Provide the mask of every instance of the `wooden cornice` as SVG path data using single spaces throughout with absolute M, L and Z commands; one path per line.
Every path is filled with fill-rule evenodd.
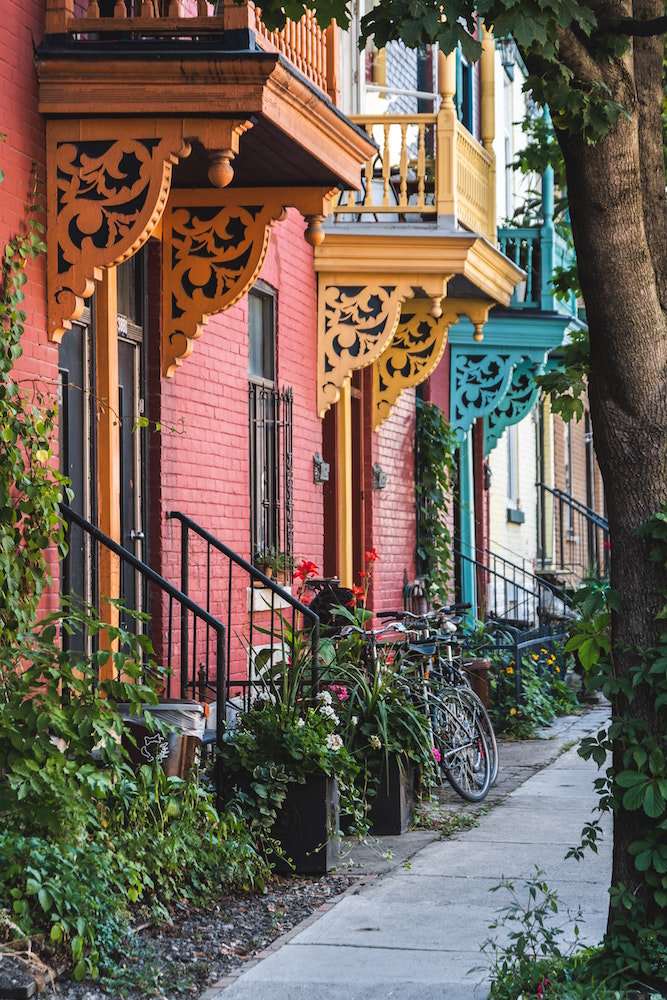
M 172 116 L 213 119 L 234 118 L 253 120 L 255 129 L 261 129 L 263 120 L 291 143 L 297 160 L 300 149 L 319 161 L 341 187 L 360 187 L 361 166 L 376 150 L 368 136 L 339 112 L 326 96 L 293 70 L 278 54 L 260 52 L 224 53 L 208 48 L 195 54 L 186 46 L 168 48 L 155 59 L 137 49 L 111 50 L 108 56 L 99 47 L 93 55 L 81 50 L 60 52 L 47 49 L 38 54 L 39 111 L 46 116 L 93 118 L 121 116 L 157 117 Z
M 315 270 L 322 275 L 345 271 L 367 276 L 369 280 L 377 274 L 391 273 L 398 279 L 407 280 L 430 296 L 433 282 L 444 276 L 460 276 L 467 279 L 474 287 L 477 297 L 489 299 L 491 304 L 508 306 L 515 286 L 523 276 L 523 272 L 483 237 L 463 231 L 445 232 L 434 226 L 401 224 L 390 227 L 374 224 L 358 224 L 328 228 L 323 244 L 315 250 Z

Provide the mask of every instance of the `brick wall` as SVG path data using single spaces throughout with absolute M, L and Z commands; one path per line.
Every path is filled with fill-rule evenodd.
M 248 312 L 246 296 L 235 307 L 208 320 L 191 356 L 185 360 L 173 379 L 162 382 L 162 427 L 183 426 L 184 433 L 162 431 L 161 482 L 163 513 L 174 508 L 182 511 L 244 558 L 250 559 L 249 506 L 248 356 Z M 277 291 L 277 373 L 279 386 L 293 386 L 293 472 L 294 550 L 297 560 L 306 557 L 322 566 L 323 530 L 322 489 L 313 483 L 312 454 L 322 451 L 321 423 L 316 414 L 316 285 L 311 249 L 302 237 L 306 224 L 298 212 L 291 210 L 286 221 L 275 226 L 260 279 Z M 233 627 L 237 652 L 231 665 L 241 670 L 243 654 L 235 636 L 247 636 L 246 598 L 247 576 L 234 576 Z M 180 533 L 174 521 L 164 521 L 162 562 L 165 575 L 174 579 L 179 563 Z M 204 546 L 195 542 L 191 556 L 195 600 L 204 596 L 205 561 Z M 226 610 L 226 561 L 216 563 L 212 611 L 222 616 Z
M 4 38 L 0 56 L 0 130 L 7 137 L 0 145 L 0 167 L 6 176 L 0 187 L 0 249 L 17 233 L 26 231 L 27 210 L 32 201 L 35 170 L 41 186 L 45 179 L 45 137 L 43 121 L 37 110 L 37 82 L 33 59 L 33 40 L 37 45 L 43 36 L 44 4 L 39 0 L 5 0 L 3 7 Z M 57 392 L 57 347 L 46 340 L 46 262 L 44 256 L 27 264 L 24 308 L 26 313 L 25 332 L 22 340 L 23 356 L 17 361 L 14 372 L 29 392 L 33 384 L 49 396 Z M 58 570 L 55 554 L 51 553 L 52 570 Z M 45 198 L 42 187 L 37 199 L 44 205 Z M 44 601 L 47 606 L 54 607 L 53 597 Z
M 411 582 L 415 579 L 416 516 L 415 511 L 414 445 L 415 423 L 415 390 L 407 390 L 400 397 L 392 413 L 374 437 L 372 462 L 378 462 L 387 474 L 387 485 L 385 489 L 373 493 L 373 517 L 374 533 L 373 542 L 381 558 L 375 565 L 373 602 L 376 610 L 402 608 L 403 592 L 403 573 L 406 568 Z

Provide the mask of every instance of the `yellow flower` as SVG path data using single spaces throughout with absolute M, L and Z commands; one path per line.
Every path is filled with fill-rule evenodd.
M 548 655 L 548 650 L 544 648 L 543 647 L 540 651 L 542 654 L 547 655 Z
M 561 671 L 560 672 L 560 667 L 556 666 L 555 668 L 556 672 L 560 673 Z
M 516 715 L 517 713 L 517 712 L 516 708 L 511 708 L 510 711 L 510 716 Z
M 538 654 L 533 653 L 532 656 L 532 658 L 536 661 L 540 660 Z
M 510 675 L 514 673 L 514 671 L 513 667 L 508 667 L 507 670 L 507 674 Z
M 515 660 L 513 659 L 510 661 L 512 666 L 516 665 L 515 664 Z

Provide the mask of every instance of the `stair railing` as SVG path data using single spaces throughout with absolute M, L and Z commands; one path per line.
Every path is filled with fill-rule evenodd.
M 591 575 L 600 577 L 608 575 L 610 556 L 609 526 L 606 518 L 585 504 L 561 489 L 551 487 L 544 483 L 538 483 L 540 503 L 538 523 L 539 527 L 539 536 L 538 550 L 541 567 L 559 576 L 569 576 L 572 583 L 577 583 Z
M 196 593 L 198 600 L 207 612 L 225 622 L 227 639 L 226 658 L 230 675 L 229 690 L 247 707 L 256 687 L 264 686 L 258 672 L 271 663 L 277 663 L 277 670 L 288 657 L 292 663 L 299 654 L 302 633 L 308 633 L 311 680 L 314 685 L 317 680 L 320 646 L 320 617 L 284 587 L 266 575 L 182 512 L 170 511 L 166 516 L 180 524 L 180 589 L 185 594 Z M 181 645 L 188 644 L 188 620 L 184 617 L 182 622 Z M 202 684 L 208 683 L 208 678 L 202 675 Z

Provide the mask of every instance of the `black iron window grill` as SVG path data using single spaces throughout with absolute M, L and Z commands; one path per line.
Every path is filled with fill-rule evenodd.
M 292 427 L 293 391 L 291 387 L 279 389 L 262 382 L 250 380 L 249 385 L 250 502 L 251 551 L 255 565 L 267 564 L 270 568 L 284 571 L 287 582 L 291 582 L 293 563 L 293 435 Z

